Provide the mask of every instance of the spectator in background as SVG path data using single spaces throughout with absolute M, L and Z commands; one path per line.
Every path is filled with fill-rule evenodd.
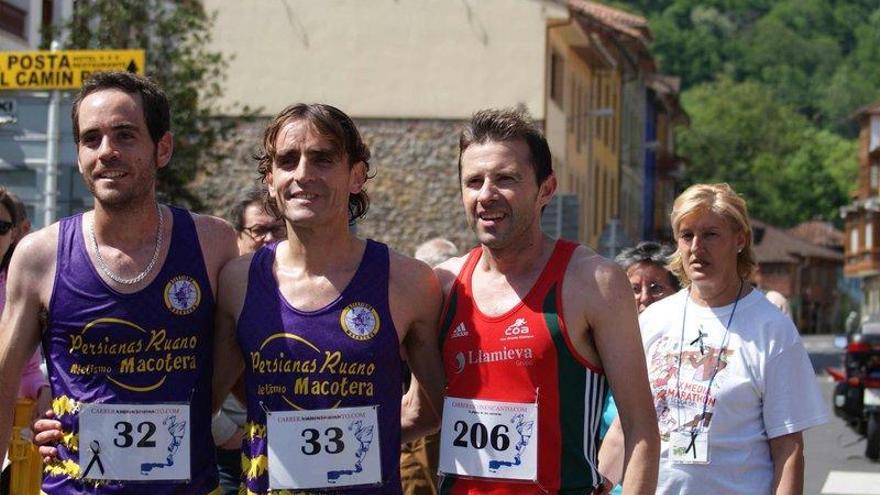
M 212 432 L 216 448 L 217 463 L 221 488 L 224 495 L 238 495 L 241 478 L 241 446 L 246 418 L 245 408 L 231 393 L 224 402 L 221 409 L 212 419 Z M 231 210 L 229 218 L 237 233 L 237 242 L 240 255 L 249 254 L 266 244 L 286 238 L 286 227 L 266 211 L 264 203 L 266 192 L 265 187 L 252 187 L 244 192 Z
M 680 286 L 678 281 L 674 274 L 667 270 L 666 266 L 673 251 L 671 247 L 650 241 L 642 241 L 635 247 L 624 249 L 614 260 L 624 269 L 632 287 L 636 303 L 640 314 L 651 304 L 672 294 L 679 290 Z M 613 396 L 609 390 L 604 409 L 600 429 L 600 439 L 604 437 L 617 415 L 617 408 Z M 618 483 L 610 493 L 615 494 L 621 493 L 622 487 Z
M 269 243 L 286 238 L 286 230 L 284 224 L 267 212 L 264 202 L 266 195 L 266 187 L 252 187 L 244 192 L 244 193 L 233 207 L 230 213 L 230 218 L 237 233 L 237 241 L 240 255 L 252 253 L 262 246 Z
M 791 311 L 789 302 L 787 298 L 777 291 L 773 290 L 767 290 L 764 294 L 766 298 L 784 314 L 790 318 L 791 318 Z
M 9 263 L 17 241 L 27 232 L 20 234 L 22 225 L 26 225 L 29 231 L 30 222 L 26 218 L 26 211 L 18 198 L 4 188 L 0 186 L 0 261 L 0 312 L 4 308 L 6 297 L 6 285 Z M 51 407 L 51 395 L 48 383 L 40 368 L 42 354 L 38 351 L 33 354 L 23 370 L 18 398 L 26 398 L 36 401 L 34 412 L 35 417 L 39 412 L 45 411 Z M 0 492 L 8 494 L 8 470 L 3 472 Z
M 634 247 L 623 250 L 614 260 L 624 269 L 631 284 L 633 290 L 639 313 L 641 313 L 651 304 L 678 291 L 680 286 L 676 276 L 666 269 L 666 265 L 673 252 L 672 248 L 655 242 L 645 241 Z
M 16 218 L 20 220 L 14 228 L 13 245 L 17 244 L 19 240 L 29 233 L 32 225 L 27 213 L 27 209 L 25 203 L 15 194 L 7 191 L 7 193 L 12 199 L 15 205 L 16 213 Z
M 768 287 L 767 286 L 761 272 L 757 271 L 754 276 L 753 285 L 763 292 L 766 298 L 784 314 L 791 319 L 792 315 L 789 300 L 781 293 Z
M 437 474 L 439 459 L 439 435 L 436 433 L 402 445 L 400 466 L 401 474 L 401 481 L 404 495 L 437 495 Z M 419 245 L 415 251 L 414 257 L 434 267 L 447 260 L 458 255 L 458 248 L 450 241 L 443 238 L 433 238 Z M 408 369 L 405 369 L 405 388 L 408 388 L 411 375 Z

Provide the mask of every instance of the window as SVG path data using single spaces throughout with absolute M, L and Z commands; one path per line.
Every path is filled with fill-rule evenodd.
M 586 144 L 588 133 L 589 132 L 588 127 L 591 120 L 589 117 L 589 91 L 588 86 L 584 86 L 579 93 L 579 98 L 581 105 L 582 112 L 581 117 L 583 122 L 578 137 L 579 141 Z
M 870 188 L 873 190 L 880 188 L 880 162 L 875 160 L 871 163 L 870 170 Z
M 27 12 L 7 2 L 0 0 L 0 30 L 3 30 L 21 38 L 26 38 L 26 24 Z
M 854 225 L 850 232 L 850 253 L 854 254 L 859 252 L 859 230 L 857 225 Z
M 870 138 L 869 151 L 873 151 L 879 147 L 880 147 L 880 115 L 872 115 L 870 121 Z
M 600 187 L 599 164 L 594 158 L 593 165 L 593 169 L 594 173 L 592 201 L 593 227 L 593 233 L 599 233 L 599 206 L 601 202 Z
M 865 249 L 870 251 L 873 247 L 873 222 L 868 222 L 865 226 Z
M 551 50 L 550 65 L 550 98 L 561 107 L 563 106 L 564 78 L 564 59 L 555 50 Z
M 574 113 L 575 124 L 574 125 L 574 148 L 579 154 L 581 151 L 581 133 L 584 128 L 584 114 L 587 113 L 583 105 L 583 100 L 581 100 L 581 84 L 579 81 L 572 90 L 572 96 L 575 102 L 575 108 L 578 108 Z
M 567 112 L 567 129 L 569 133 L 574 132 L 574 126 L 577 112 L 575 107 L 576 95 L 576 80 L 574 74 L 570 79 L 570 95 Z

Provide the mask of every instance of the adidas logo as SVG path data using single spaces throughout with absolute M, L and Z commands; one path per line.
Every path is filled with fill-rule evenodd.
M 453 330 L 451 338 L 455 338 L 468 336 L 470 334 L 469 333 L 463 322 L 462 322 Z

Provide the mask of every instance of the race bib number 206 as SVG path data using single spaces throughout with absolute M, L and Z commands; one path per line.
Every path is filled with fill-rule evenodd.
M 538 426 L 537 403 L 514 403 L 447 397 L 444 404 L 441 434 L 441 445 L 439 469 L 441 473 L 462 476 L 535 481 L 537 476 Z
M 97 480 L 138 481 L 185 481 L 190 479 L 190 405 L 172 404 L 84 404 L 79 411 L 79 467 L 82 478 Z

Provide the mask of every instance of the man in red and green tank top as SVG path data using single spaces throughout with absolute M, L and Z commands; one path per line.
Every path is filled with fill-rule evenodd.
M 522 113 L 507 111 L 478 111 L 461 134 L 459 166 L 461 190 L 467 219 L 481 245 L 464 257 L 452 259 L 436 268 L 447 299 L 440 334 L 448 385 L 441 432 L 441 494 L 592 493 L 603 485 L 597 461 L 598 429 L 608 382 L 614 390 L 626 434 L 627 463 L 624 488 L 628 493 L 654 493 L 659 443 L 637 325 L 636 312 L 627 279 L 620 269 L 588 248 L 569 241 L 548 239 L 540 229 L 541 213 L 557 189 L 547 142 Z

